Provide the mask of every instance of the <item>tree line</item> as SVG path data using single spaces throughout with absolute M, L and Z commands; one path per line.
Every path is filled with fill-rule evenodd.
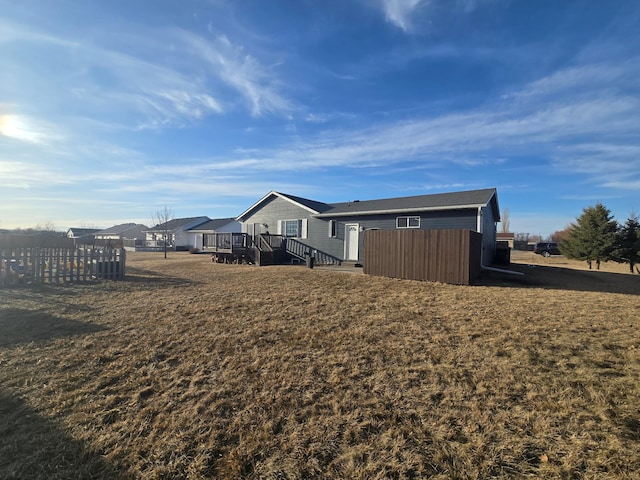
M 560 252 L 569 258 L 588 262 L 590 270 L 594 262 L 598 270 L 602 261 L 614 261 L 620 263 L 628 263 L 631 273 L 640 271 L 636 265 L 640 265 L 640 221 L 637 215 L 632 212 L 624 224 L 619 224 L 613 217 L 610 211 L 601 203 L 585 208 L 579 217 L 563 231 L 555 232 L 551 237 L 559 243 Z

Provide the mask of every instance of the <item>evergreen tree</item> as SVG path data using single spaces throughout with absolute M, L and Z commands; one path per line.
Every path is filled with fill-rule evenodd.
M 640 221 L 635 213 L 631 213 L 625 224 L 621 226 L 618 235 L 616 251 L 614 253 L 614 260 L 620 263 L 629 263 L 631 274 L 634 270 L 634 265 L 640 264 Z
M 611 260 L 616 246 L 618 225 L 611 215 L 610 211 L 600 203 L 584 209 L 582 215 L 576 219 L 576 223 L 571 225 L 567 239 L 560 244 L 560 251 L 569 258 L 586 261 L 591 269 L 594 260 L 599 270 L 601 261 Z

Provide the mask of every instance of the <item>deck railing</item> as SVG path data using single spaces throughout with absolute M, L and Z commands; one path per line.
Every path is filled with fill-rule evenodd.
M 266 234 L 261 234 L 257 236 L 257 243 L 260 249 L 270 251 L 280 250 L 284 250 L 285 246 L 286 240 L 282 235 Z
M 248 250 L 249 242 L 250 242 L 247 234 L 243 233 L 237 233 L 226 232 L 222 233 L 204 234 L 203 243 L 203 248 L 212 252 L 231 253 L 236 253 Z
M 292 238 L 286 238 L 286 252 L 300 259 L 305 260 L 307 256 L 313 256 L 316 264 L 333 265 L 341 265 L 341 259 L 324 252 L 316 249 L 299 241 Z

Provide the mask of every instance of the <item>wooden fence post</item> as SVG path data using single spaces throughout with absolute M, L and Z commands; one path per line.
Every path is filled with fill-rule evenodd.
M 20 283 L 41 284 L 48 284 L 91 280 L 95 278 L 114 279 L 121 279 L 125 277 L 126 265 L 126 249 L 111 248 L 102 250 L 82 248 L 72 249 L 65 247 L 11 247 L 0 248 L 0 286 L 12 285 Z

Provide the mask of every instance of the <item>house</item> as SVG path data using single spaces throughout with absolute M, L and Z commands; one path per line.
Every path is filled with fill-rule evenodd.
M 193 234 L 189 234 L 189 230 L 199 226 L 211 220 L 208 216 L 201 216 L 199 217 L 183 218 L 173 219 L 167 222 L 157 225 L 150 229 L 144 231 L 146 237 L 145 241 L 146 247 L 155 248 L 164 248 L 165 240 L 168 248 L 174 250 L 188 250 L 196 245 L 192 243 L 194 240 Z
M 74 245 L 90 245 L 94 244 L 95 234 L 101 230 L 97 228 L 84 228 L 72 227 L 67 230 L 66 237 L 74 239 Z
M 146 237 L 145 232 L 150 229 L 142 224 L 126 223 L 124 224 L 116 225 L 106 229 L 98 231 L 95 235 L 95 239 L 103 244 L 122 245 L 128 240 L 133 241 L 129 243 L 135 244 L 135 240 L 138 240 L 142 245 Z
M 499 242 L 505 242 L 508 247 L 509 248 L 513 249 L 514 247 L 515 234 L 510 232 L 498 232 L 496 238 L 498 243 Z
M 241 233 L 241 224 L 234 218 L 220 218 L 218 219 L 212 219 L 190 229 L 186 233 L 189 238 L 189 244 L 201 251 L 208 246 L 207 240 L 210 235 L 218 233 Z
M 82 238 L 94 235 L 101 230 L 97 228 L 81 228 L 73 227 L 68 229 L 66 236 L 69 238 Z
M 343 261 L 361 262 L 364 236 L 363 232 L 370 229 L 467 229 L 483 234 L 482 263 L 487 265 L 493 262 L 496 248 L 496 224 L 500 219 L 496 188 L 364 201 L 354 201 L 329 204 L 282 193 L 272 190 L 236 218 L 242 225 L 242 231 L 255 239 L 265 233 L 281 235 L 287 239 L 287 244 L 301 245 L 305 248 L 297 252 L 312 252 L 327 259 L 335 259 L 337 264 Z M 292 251 L 287 247 L 288 251 L 296 256 L 302 256 Z

